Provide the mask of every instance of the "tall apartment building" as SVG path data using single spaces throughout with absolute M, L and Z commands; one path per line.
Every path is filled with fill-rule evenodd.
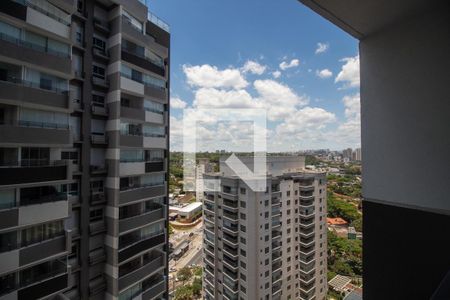
M 196 201 L 198 201 L 202 202 L 204 196 L 203 191 L 204 193 L 203 177 L 205 173 L 210 173 L 214 171 L 214 164 L 210 162 L 208 158 L 200 158 L 195 170 L 196 174 L 195 173 L 196 178 L 195 185 L 196 197 Z
M 167 233 L 167 186 L 169 63 L 170 36 L 168 26 L 149 12 L 142 0 L 15 0 L 0 2 L 0 299 L 121 299 L 154 299 L 167 298 Z
M 203 278 L 205 299 L 306 299 L 324 299 L 327 291 L 327 276 L 326 179 L 325 174 L 304 171 L 305 164 L 304 157 L 267 157 L 267 192 L 255 192 L 243 180 L 239 178 L 221 161 L 220 173 L 207 175 L 205 179 L 216 180 L 216 184 L 210 181 L 205 181 L 204 218 L 204 232 L 203 255 L 204 267 Z M 242 162 L 250 168 L 253 158 L 241 157 Z

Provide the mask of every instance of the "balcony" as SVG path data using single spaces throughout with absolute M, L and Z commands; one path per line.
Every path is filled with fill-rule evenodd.
M 89 252 L 89 263 L 91 266 L 105 261 L 106 259 L 106 254 L 104 249 L 102 248 Z
M 233 247 L 237 247 L 238 245 L 238 238 L 230 235 L 225 232 L 224 232 L 222 240 L 229 245 Z
M 90 201 L 92 205 L 96 205 L 104 203 L 106 200 L 105 192 L 102 190 L 100 191 L 91 191 L 91 194 Z
M 230 223 L 228 224 L 224 222 L 222 228 L 225 231 L 230 234 L 234 235 L 238 234 L 238 226 L 239 225 Z
M 299 211 L 299 215 L 303 217 L 309 217 L 314 216 L 315 209 L 313 208 L 315 207 L 312 207 L 308 208 L 300 208 Z
M 303 300 L 311 300 L 315 298 L 315 288 L 310 289 L 308 292 L 305 292 L 301 286 L 300 287 L 300 298 Z
M 120 196 L 119 205 L 127 204 L 127 203 L 146 198 L 161 196 L 164 196 L 166 193 L 166 186 L 164 185 L 159 185 L 155 186 L 148 186 L 136 187 L 132 189 L 129 189 L 120 191 Z
M 91 235 L 94 235 L 106 231 L 106 225 L 104 220 L 100 220 L 100 221 L 93 222 L 89 224 L 89 231 Z
M 301 183 L 299 187 L 300 193 L 301 196 L 302 192 L 309 192 L 314 191 L 314 188 L 313 181 L 305 183 Z
M 281 259 L 282 255 L 282 251 L 280 250 L 274 250 L 276 251 L 272 251 L 272 262 L 274 262 L 278 260 L 279 259 Z
M 237 258 L 238 256 L 238 250 L 231 247 L 226 244 L 223 244 L 223 252 L 229 256 L 234 257 L 232 258 Z
M 314 253 L 309 255 L 305 255 L 301 253 L 300 252 L 299 260 L 300 262 L 307 263 L 307 264 L 313 262 L 315 259 L 315 255 Z
M 238 279 L 238 273 L 236 272 L 234 272 L 230 270 L 225 266 L 224 265 L 223 272 L 227 277 L 233 281 L 237 281 Z
M 280 241 L 274 241 L 276 242 L 272 242 L 272 251 L 275 251 L 280 249 L 282 245 L 282 242 Z
M 165 169 L 165 165 L 164 161 L 151 161 L 145 163 L 145 173 L 157 172 L 161 172 L 166 171 Z
M 0 33 L 0 40 L 3 41 L 2 46 L 0 49 L 0 54 L 17 60 L 39 65 L 43 67 L 64 73 L 70 73 L 71 69 L 70 54 L 50 49 L 34 43 L 13 37 L 4 33 Z
M 166 286 L 167 284 L 164 278 L 164 276 L 155 276 L 155 278 L 151 278 L 151 280 L 145 280 L 143 283 L 143 287 L 142 287 L 144 291 L 142 294 L 142 298 L 140 299 L 154 299 L 166 291 Z
M 313 227 L 312 227 L 305 229 L 301 228 L 299 232 L 300 236 L 301 237 L 308 238 L 312 236 L 314 236 L 315 230 L 315 228 Z
M 108 51 L 107 51 L 104 49 L 100 49 L 96 47 L 94 47 L 92 48 L 92 52 L 94 56 L 94 57 L 99 58 L 105 61 L 109 61 L 110 56 Z
M 203 248 L 206 253 L 207 251 L 207 254 L 213 257 L 215 256 L 214 249 L 214 247 L 210 245 L 205 243 Z
M 282 265 L 282 261 L 280 260 L 275 262 L 272 265 L 272 272 L 275 272 L 281 269 Z
M 300 266 L 299 267 L 302 272 L 307 274 L 314 270 L 315 270 L 315 264 L 314 262 L 307 264 L 300 262 Z
M 306 274 L 300 273 L 300 279 L 303 283 L 310 284 L 312 282 L 314 282 L 315 276 L 315 272 L 310 272 L 312 273 Z
M 300 227 L 305 228 L 309 228 L 313 226 L 314 226 L 315 222 L 314 218 L 306 218 L 300 217 L 300 224 L 299 222 Z
M 225 198 L 223 198 L 223 206 L 230 210 L 234 212 L 238 210 L 238 203 L 237 201 L 233 201 Z
M 237 270 L 238 266 L 238 262 L 234 260 L 227 257 L 228 256 L 223 256 L 223 263 L 228 267 L 233 270 Z
M 300 253 L 302 253 L 306 255 L 308 255 L 314 253 L 315 251 L 314 242 L 312 245 L 308 246 L 306 246 L 300 245 Z
M 67 124 L 58 124 L 42 122 L 16 121 L 0 124 L 0 129 L 1 143 L 22 144 L 49 145 L 67 147 L 72 144 L 72 139 L 71 132 Z
M 147 277 L 160 270 L 165 267 L 165 255 L 162 253 L 152 253 L 152 255 L 145 259 L 138 265 L 131 269 L 126 271 L 125 274 L 119 274 L 119 290 L 122 290 L 127 287 L 137 282 L 143 278 Z
M 109 116 L 108 115 L 108 111 L 107 107 L 103 106 L 96 105 L 92 105 L 91 107 L 91 111 L 93 115 L 105 117 Z
M 280 231 L 276 230 L 277 231 L 272 231 L 272 239 L 276 239 L 281 238 L 282 233 Z
M 92 84 L 98 87 L 104 88 L 105 89 L 109 88 L 109 81 L 107 79 L 98 77 L 94 75 L 92 77 Z
M 128 218 L 120 219 L 119 222 L 119 233 L 122 233 L 142 226 L 156 221 L 165 218 L 164 210 L 161 206 L 161 208 L 157 209 L 135 216 L 130 217 Z
M 99 30 L 103 32 L 104 33 L 108 34 L 110 32 L 110 28 L 109 27 L 108 21 L 99 19 L 99 18 L 94 17 L 93 24 L 94 22 L 94 27 Z
M 122 59 L 135 65 L 150 71 L 154 73 L 163 77 L 165 77 L 165 70 L 164 65 L 160 66 L 160 65 L 144 56 L 132 51 L 128 49 L 122 48 Z
M 272 206 L 279 206 L 281 205 L 281 201 L 280 198 L 277 198 L 275 197 L 271 199 L 271 202 Z
M 223 212 L 223 217 L 226 218 L 231 221 L 236 222 L 238 221 L 238 214 L 236 213 L 230 212 L 224 209 Z
M 153 248 L 166 242 L 166 237 L 163 232 L 156 235 L 143 239 L 126 246 L 126 247 L 119 250 L 118 259 L 119 263 L 144 251 L 147 251 Z
M 148 14 L 148 21 L 149 21 L 154 24 L 168 33 L 170 33 L 170 27 L 169 25 L 154 14 L 149 11 Z
M 275 284 L 276 283 L 282 279 L 282 271 L 280 270 L 276 270 L 278 271 L 273 271 L 272 276 L 272 284 Z
M 37 299 L 42 298 L 67 288 L 68 284 L 67 269 L 67 265 L 60 260 L 53 261 L 42 263 L 10 275 L 9 277 L 2 282 L 2 290 L 0 290 L 0 297 L 9 294 L 12 294 L 10 296 L 5 296 L 5 299 L 10 299 L 10 297 L 14 299 Z M 15 296 L 11 293 L 16 292 Z
M 274 296 L 280 292 L 281 292 L 282 283 L 283 282 L 279 281 L 277 283 L 272 286 L 272 295 Z
M 0 186 L 13 185 L 31 183 L 39 183 L 68 180 L 71 179 L 71 173 L 70 162 L 64 160 L 54 161 L 43 160 L 39 161 L 22 161 L 19 166 L 19 162 L 13 163 L 13 162 L 3 166 L 0 166 Z M 0 136 L 4 137 L 0 131 Z
M 308 247 L 314 245 L 315 239 L 314 237 L 304 238 L 306 237 L 300 237 L 300 244 L 305 247 Z

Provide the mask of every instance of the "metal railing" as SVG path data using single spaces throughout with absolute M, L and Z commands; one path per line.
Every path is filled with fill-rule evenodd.
M 46 86 L 42 86 L 41 83 L 29 81 L 16 77 L 12 76 L 8 76 L 5 78 L 0 78 L 0 81 L 4 82 L 8 82 L 19 85 L 43 90 L 52 92 L 60 94 L 67 95 L 69 94 L 68 90 L 65 90 L 57 88 L 52 86 L 50 87 Z
M 162 29 L 167 32 L 170 33 L 170 26 L 164 21 L 151 12 L 149 10 L 148 15 L 148 20 Z
M 57 21 L 62 24 L 67 25 L 65 26 L 70 26 L 70 21 L 64 19 L 50 12 L 42 7 L 30 2 L 31 1 L 23 0 L 13 0 L 14 2 L 30 7 L 39 12 Z M 70 19 L 70 15 L 67 15 L 67 18 Z
M 56 56 L 66 58 L 70 58 L 70 54 L 51 49 L 47 48 L 49 47 L 44 47 L 35 43 L 30 42 L 25 40 L 16 38 L 12 36 L 8 35 L 4 33 L 0 33 L 0 40 L 2 40 L 18 46 L 28 48 L 39 52 L 46 53 Z

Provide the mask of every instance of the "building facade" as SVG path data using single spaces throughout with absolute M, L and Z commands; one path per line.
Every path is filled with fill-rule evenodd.
M 170 36 L 168 26 L 148 11 L 143 1 L 99 0 L 13 0 L 0 3 L 0 299 L 127 299 L 154 299 L 167 298 L 167 203 L 169 67 Z
M 255 192 L 241 179 L 236 176 L 221 162 L 220 174 L 208 174 L 205 179 L 216 180 L 217 189 L 211 182 L 205 182 L 204 217 L 204 231 L 203 256 L 204 266 L 203 279 L 205 299 L 324 299 L 327 292 L 327 239 L 326 216 L 326 177 L 324 173 L 313 173 L 304 171 L 304 157 L 267 157 L 268 175 L 266 176 L 267 188 L 266 192 Z M 249 158 L 241 158 L 250 167 Z
M 206 173 L 210 173 L 214 171 L 214 164 L 210 163 L 209 159 L 205 158 L 200 158 L 197 166 L 196 167 L 196 179 L 195 183 L 196 197 L 196 201 L 202 202 L 203 200 L 204 195 L 203 193 L 204 189 L 203 184 L 203 175 Z

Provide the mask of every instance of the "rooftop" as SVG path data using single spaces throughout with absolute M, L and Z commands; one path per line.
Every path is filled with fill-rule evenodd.
M 339 218 L 327 218 L 327 224 L 332 225 L 347 225 L 348 223 L 344 219 L 337 217 Z

